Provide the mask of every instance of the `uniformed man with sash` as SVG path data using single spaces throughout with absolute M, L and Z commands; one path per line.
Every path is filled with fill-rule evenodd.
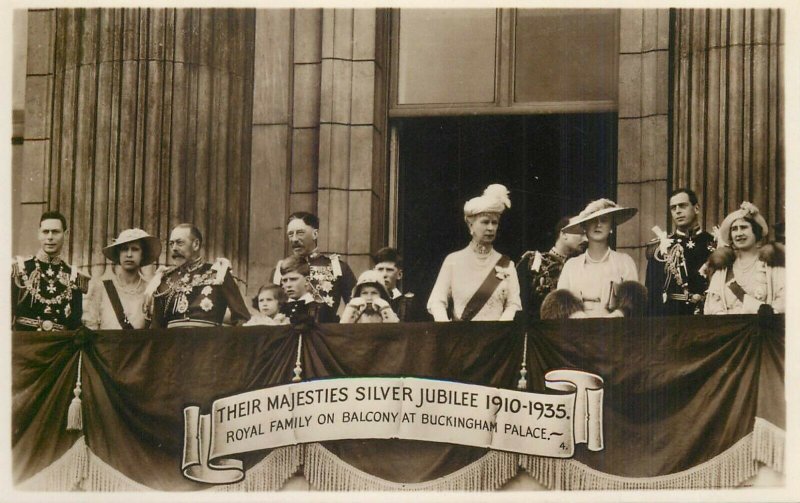
M 648 259 L 646 277 L 646 286 L 648 290 L 648 310 L 650 315 L 689 315 L 702 313 L 708 283 L 708 279 L 701 273 L 701 269 L 716 246 L 714 237 L 701 229 L 698 220 L 700 208 L 695 192 L 687 188 L 679 188 L 672 192 L 669 202 L 670 213 L 676 230 L 669 236 L 657 227 L 652 228 L 658 236 L 648 244 L 647 253 Z
M 80 273 L 61 259 L 60 254 L 68 231 L 66 219 L 59 211 L 48 211 L 41 215 L 38 236 L 42 248 L 33 257 L 16 257 L 12 266 L 12 330 L 28 331 L 73 330 L 81 325 L 83 295 L 88 291 L 88 277 Z
M 224 258 L 217 258 L 214 263 L 205 262 L 201 253 L 203 240 L 201 232 L 193 224 L 183 223 L 176 226 L 171 233 L 168 245 L 174 266 L 158 270 L 145 293 L 147 307 L 152 306 L 151 328 L 210 327 L 222 325 L 227 309 L 231 312 L 230 320 L 232 324 L 239 325 L 250 319 L 250 313 L 230 271 L 230 262 Z
M 581 254 L 586 250 L 587 239 L 582 229 L 576 233 L 567 233 L 562 230 L 572 221 L 569 217 L 562 217 L 558 222 L 555 229 L 557 238 L 551 249 L 546 252 L 528 251 L 523 254 L 517 268 L 521 291 L 521 299 L 524 311 L 530 319 L 539 319 L 541 306 L 544 299 L 550 292 L 556 290 L 560 275 L 566 261 L 570 258 Z
M 325 305 L 320 308 L 331 312 L 320 315 L 322 319 L 338 321 L 337 312 L 342 299 L 346 305 L 350 298 L 357 279 L 348 265 L 336 254 L 324 255 L 317 250 L 317 242 L 319 230 L 319 220 L 317 216 L 307 212 L 297 212 L 290 215 L 287 221 L 287 234 L 294 257 L 307 262 L 310 270 L 309 275 L 310 292 L 313 296 L 315 301 Z M 277 286 L 281 284 L 281 264 L 280 260 L 271 273 L 272 280 Z

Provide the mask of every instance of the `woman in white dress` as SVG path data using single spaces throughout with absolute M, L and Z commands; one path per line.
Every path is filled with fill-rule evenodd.
M 628 255 L 611 249 L 609 243 L 610 236 L 614 231 L 614 227 L 632 218 L 638 211 L 634 208 L 624 208 L 607 198 L 590 202 L 572 223 L 562 229 L 564 233 L 586 233 L 588 244 L 585 253 L 567 260 L 560 275 L 557 288 L 569 290 L 583 302 L 584 310 L 587 317 L 606 317 L 616 310 L 615 288 L 624 281 L 638 281 L 638 273 L 633 259 Z
M 451 299 L 453 304 L 453 320 L 474 321 L 512 320 L 521 307 L 519 282 L 513 262 L 506 256 L 493 249 L 493 243 L 496 237 L 501 213 L 510 206 L 508 191 L 503 185 L 495 184 L 488 186 L 482 196 L 471 199 L 464 205 L 464 216 L 472 239 L 466 248 L 450 254 L 445 258 L 426 307 L 436 321 L 451 321 L 446 309 Z
M 745 314 L 763 311 L 780 313 L 785 312 L 785 275 L 783 246 L 777 243 L 762 244 L 769 231 L 767 223 L 756 206 L 748 202 L 743 202 L 740 208 L 728 215 L 720 226 L 718 238 L 719 247 L 709 259 L 709 269 L 714 272 L 711 277 L 704 307 L 704 314 Z
M 83 324 L 92 329 L 135 329 L 144 328 L 147 323 L 143 307 L 145 290 L 147 283 L 143 277 L 141 268 L 156 261 L 160 255 L 161 247 L 159 240 L 142 229 L 124 229 L 113 243 L 103 249 L 103 254 L 112 262 L 112 266 L 107 268 L 105 273 L 100 279 L 92 279 L 84 306 Z

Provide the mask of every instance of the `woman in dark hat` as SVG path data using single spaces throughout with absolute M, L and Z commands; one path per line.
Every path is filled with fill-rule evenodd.
M 709 259 L 709 270 L 713 272 L 711 277 L 704 307 L 704 314 L 738 314 L 755 313 L 764 310 L 781 313 L 785 311 L 785 260 L 783 246 L 778 243 L 763 244 L 769 230 L 767 223 L 756 206 L 746 201 L 741 204 L 739 209 L 729 214 L 720 226 L 718 237 L 718 248 Z
M 615 288 L 624 281 L 638 281 L 638 273 L 633 259 L 628 255 L 611 249 L 609 243 L 610 236 L 614 231 L 614 227 L 632 218 L 638 211 L 634 208 L 624 208 L 607 198 L 590 202 L 572 223 L 563 228 L 563 232 L 571 233 L 585 232 L 588 241 L 587 252 L 566 261 L 558 282 L 558 289 L 567 289 L 582 300 L 587 317 L 607 317 L 616 309 Z
M 103 253 L 113 264 L 99 280 L 92 280 L 84 307 L 83 323 L 88 327 L 94 329 L 133 329 L 144 328 L 147 322 L 143 308 L 145 288 L 147 284 L 142 274 L 142 267 L 157 261 L 161 251 L 160 241 L 143 230 L 134 228 L 123 230 L 114 242 L 103 249 Z

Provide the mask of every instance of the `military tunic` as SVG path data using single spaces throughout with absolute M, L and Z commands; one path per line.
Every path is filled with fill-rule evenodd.
M 714 236 L 697 228 L 687 233 L 677 230 L 667 237 L 672 241 L 666 253 L 661 250 L 657 240 L 650 243 L 647 250 L 648 261 L 646 275 L 646 286 L 648 290 L 648 313 L 653 316 L 670 315 L 689 315 L 702 313 L 705 294 L 708 287 L 708 279 L 701 274 L 700 270 L 716 247 Z
M 341 299 L 346 304 L 351 298 L 352 291 L 356 283 L 356 277 L 347 263 L 341 260 L 337 254 L 325 255 L 315 251 L 306 258 L 310 269 L 309 278 L 310 290 L 315 302 L 323 304 L 320 308 L 324 312 L 319 315 L 319 320 L 323 322 L 331 321 L 336 323 L 339 319 L 336 315 Z M 281 285 L 280 260 L 271 275 L 274 284 Z
M 524 311 L 532 319 L 539 319 L 541 305 L 547 294 L 556 289 L 560 275 L 566 261 L 565 257 L 552 250 L 545 253 L 535 252 L 528 252 L 524 254 L 518 266 L 518 275 L 520 280 L 521 296 Z
M 231 321 L 238 326 L 250 319 L 250 314 L 229 270 L 229 262 L 225 259 L 220 258 L 213 264 L 200 260 L 184 264 L 180 267 L 164 270 L 153 278 L 150 289 L 153 299 L 153 313 L 150 328 L 189 326 L 221 326 L 227 309 L 231 309 Z M 157 285 L 153 292 L 152 285 Z
M 27 258 L 17 257 L 12 267 L 12 330 L 30 331 L 69 330 L 77 329 L 81 324 L 83 296 L 88 290 L 89 278 L 71 267 L 58 257 L 51 258 L 41 251 L 35 256 Z
M 389 293 L 391 297 L 389 301 L 390 306 L 397 315 L 401 322 L 423 321 L 418 311 L 414 294 L 410 292 L 402 293 L 399 289 L 395 288 Z

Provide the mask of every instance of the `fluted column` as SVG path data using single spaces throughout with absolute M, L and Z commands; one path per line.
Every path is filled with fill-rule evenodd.
M 250 10 L 118 9 L 61 9 L 50 12 L 48 32 L 29 42 L 29 52 L 44 68 L 28 78 L 28 90 L 41 99 L 31 111 L 37 118 L 24 139 L 43 152 L 40 165 L 47 207 L 64 212 L 72 228 L 67 252 L 71 261 L 97 274 L 103 271 L 105 261 L 100 249 L 124 227 L 141 227 L 165 240 L 172 225 L 184 221 L 194 222 L 205 234 L 206 255 L 230 257 L 239 276 L 247 273 L 252 96 L 254 13 Z M 37 92 L 42 85 L 47 85 L 47 93 Z M 45 44 L 49 50 L 37 49 L 37 44 Z M 46 63 L 41 57 L 42 52 L 50 56 Z
M 781 10 L 750 9 L 676 10 L 674 25 L 674 61 L 672 176 L 673 186 L 688 185 L 705 194 L 703 217 L 707 228 L 718 223 L 743 200 L 750 200 L 760 208 L 770 225 L 785 218 L 785 192 L 783 62 L 784 14 Z

